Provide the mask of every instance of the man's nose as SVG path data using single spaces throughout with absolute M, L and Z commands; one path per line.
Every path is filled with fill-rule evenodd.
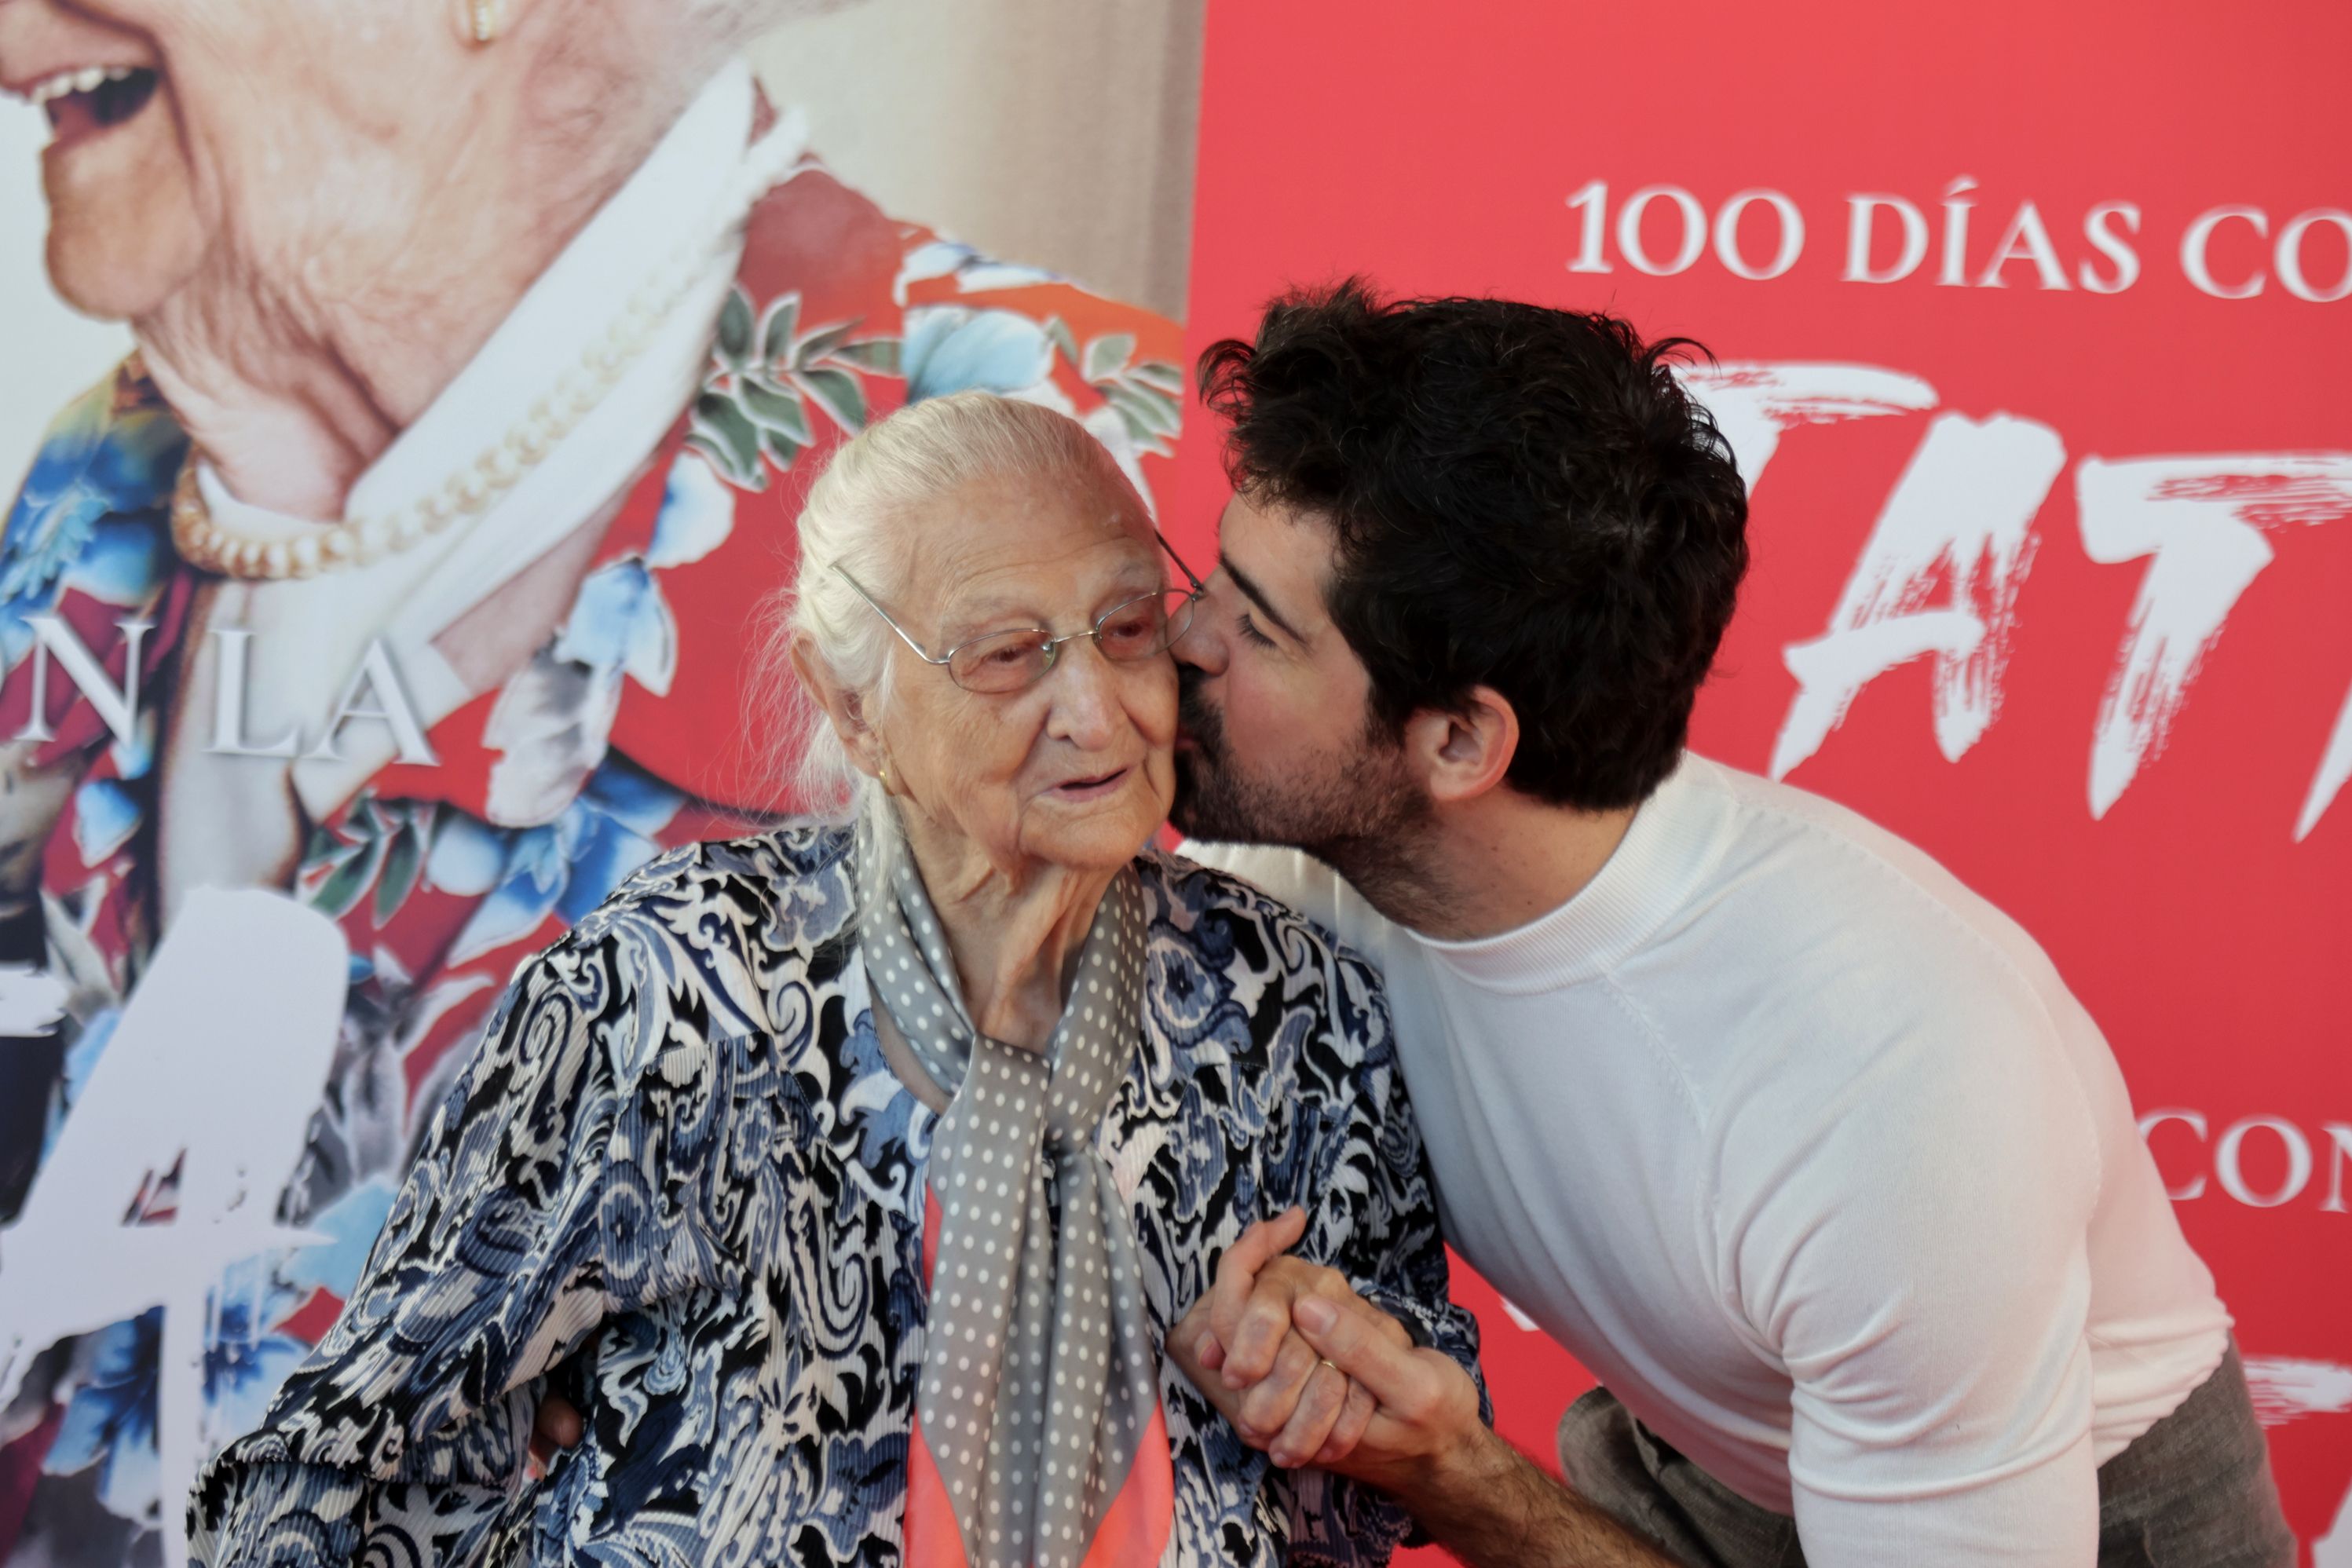
M 1225 665 L 1227 654 L 1223 639 L 1213 628 L 1206 603 L 1196 605 L 1192 622 L 1181 636 L 1171 644 L 1171 653 L 1180 664 L 1198 669 L 1208 674 L 1221 674 Z

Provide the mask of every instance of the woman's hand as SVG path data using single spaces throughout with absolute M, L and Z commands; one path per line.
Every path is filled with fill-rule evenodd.
M 571 1449 L 581 1441 L 585 1429 L 579 1410 L 562 1396 L 550 1393 L 537 1409 L 530 1447 L 532 1457 L 543 1467 L 551 1465 L 557 1452 Z

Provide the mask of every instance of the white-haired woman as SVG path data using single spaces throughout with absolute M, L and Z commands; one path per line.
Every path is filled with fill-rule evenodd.
M 374 1547 L 394 1559 L 1017 1565 L 1385 1561 L 1407 1522 L 1380 1494 L 1255 1453 L 1162 1355 L 1163 1339 L 1252 1219 L 1304 1208 L 1303 1252 L 1466 1365 L 1475 1331 L 1447 1301 L 1444 1257 L 1375 977 L 1316 930 L 1237 881 L 1145 851 L 1171 799 L 1176 678 L 1168 653 L 1193 606 L 1132 486 L 1077 424 L 1036 406 L 965 393 L 895 414 L 845 448 L 809 494 L 798 581 L 778 638 L 811 701 L 813 766 L 845 789 L 852 820 L 698 846 L 658 860 L 522 974 L 453 1094 L 343 1316 L 263 1424 L 210 1469 L 192 1505 L 200 1563 L 342 1563 Z M 1307 1351 L 1292 1427 L 1259 1435 L 1295 1466 L 1359 1430 L 1370 1409 Z M 583 1437 L 535 1487 L 518 1490 L 542 1373 L 578 1346 Z

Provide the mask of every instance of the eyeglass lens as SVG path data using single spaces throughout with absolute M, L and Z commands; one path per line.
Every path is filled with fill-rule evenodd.
M 1053 633 L 1041 629 L 1025 629 L 982 637 L 957 647 L 949 653 L 949 673 L 960 685 L 977 693 L 1000 694 L 1021 689 L 1044 677 L 1058 653 Z M 1171 590 L 1138 597 L 1115 607 L 1097 621 L 1090 633 L 1106 659 L 1120 663 L 1142 660 L 1164 652 L 1189 629 L 1196 596 L 1187 590 Z

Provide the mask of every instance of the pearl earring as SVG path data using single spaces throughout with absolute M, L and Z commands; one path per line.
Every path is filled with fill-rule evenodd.
M 502 19 L 500 0 L 467 0 L 471 38 L 474 45 L 485 47 L 496 41 L 500 30 Z

